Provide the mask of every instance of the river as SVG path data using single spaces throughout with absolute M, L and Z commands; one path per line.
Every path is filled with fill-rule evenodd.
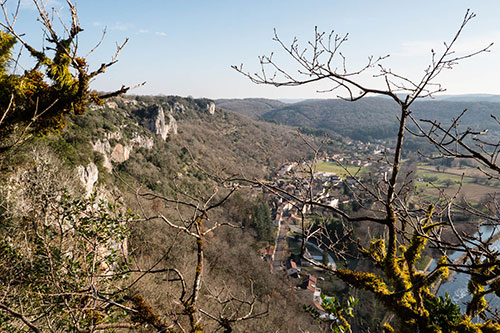
M 445 292 L 449 294 L 452 301 L 460 306 L 461 310 L 465 310 L 467 301 L 468 303 L 471 299 L 471 298 L 467 288 L 470 276 L 468 274 L 460 273 L 455 273 L 449 282 L 444 283 L 441 285 L 437 294 L 439 296 L 445 296 Z M 491 308 L 500 309 L 500 298 L 492 294 L 485 296 Z M 491 226 L 482 226 L 480 229 L 483 234 L 483 239 L 484 239 L 499 231 Z M 491 246 L 491 250 L 500 250 L 500 239 Z M 454 252 L 449 257 L 453 260 L 458 258 L 464 253 L 460 252 Z M 436 266 L 436 259 L 429 267 L 429 271 L 433 270 Z M 477 232 L 474 236 L 478 236 Z
M 323 254 L 324 250 L 320 249 L 317 245 L 312 242 L 308 241 L 306 244 L 306 248 L 309 253 L 310 254 L 312 259 L 320 263 L 323 263 Z M 288 239 L 289 243 L 292 243 L 296 245 L 300 246 L 302 241 L 300 238 L 296 239 L 295 237 L 289 235 Z M 335 262 L 332 256 L 332 252 L 328 252 L 328 259 L 330 264 L 334 264 Z
M 463 273 L 454 273 L 450 281 L 442 284 L 439 289 L 437 295 L 445 297 L 445 293 L 448 293 L 453 302 L 459 305 L 462 310 L 465 312 L 466 304 L 471 298 L 467 288 L 468 283 L 470 276 Z M 306 247 L 314 260 L 322 263 L 323 259 L 323 251 L 315 244 L 311 242 L 307 242 Z M 483 235 L 483 239 L 488 238 L 492 234 L 500 231 L 489 225 L 485 225 L 480 228 L 480 231 Z M 500 309 L 500 298 L 490 293 L 486 298 L 491 308 L 495 308 Z M 463 254 L 462 252 L 455 252 L 449 255 L 451 260 L 455 260 Z M 290 235 L 287 241 L 300 245 L 301 243 L 301 239 L 296 239 Z M 492 250 L 500 250 L 500 240 L 497 240 L 491 247 Z M 436 266 L 436 260 L 433 260 L 428 269 L 428 271 L 432 271 Z M 330 263 L 334 263 L 334 260 L 329 252 L 328 258 Z M 474 236 L 478 236 L 477 232 Z

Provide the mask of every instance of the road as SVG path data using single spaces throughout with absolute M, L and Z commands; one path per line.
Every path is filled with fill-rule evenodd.
M 289 220 L 285 219 L 280 223 L 275 245 L 275 250 L 274 259 L 272 263 L 272 268 L 273 272 L 279 272 L 284 266 L 287 256 L 288 252 L 288 248 L 287 239 L 289 231 L 289 226 L 288 221 Z

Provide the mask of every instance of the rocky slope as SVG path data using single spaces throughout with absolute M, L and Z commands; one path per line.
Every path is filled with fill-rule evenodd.
M 160 214 L 174 217 L 184 211 L 168 207 L 159 199 L 138 198 L 136 193 L 147 192 L 175 198 L 182 194 L 186 200 L 206 200 L 214 190 L 225 192 L 212 180 L 214 175 L 221 176 L 239 173 L 258 178 L 266 177 L 271 167 L 290 159 L 297 159 L 308 154 L 308 149 L 290 128 L 257 121 L 216 108 L 212 101 L 203 99 L 196 100 L 177 97 L 132 97 L 113 98 L 100 107 L 94 105 L 83 115 L 70 120 L 62 134 L 32 140 L 18 150 L 0 158 L 0 215 L 14 221 L 8 228 L 0 227 L 0 233 L 8 232 L 12 234 L 28 219 L 35 225 L 39 223 L 42 213 L 65 195 L 97 198 L 120 204 L 124 211 L 130 210 L 143 218 L 128 225 L 128 236 L 120 247 L 129 259 L 132 266 L 143 268 L 158 262 L 180 270 L 190 282 L 196 270 L 196 253 L 191 239 L 154 217 Z M 242 230 L 222 228 L 208 237 L 205 247 L 205 268 L 200 306 L 211 313 L 219 311 L 221 306 L 208 296 L 222 286 L 235 295 L 256 295 L 256 309 L 264 310 L 269 303 L 269 314 L 262 319 L 243 323 L 235 330 L 243 332 L 250 330 L 268 331 L 268 329 L 294 332 L 298 326 L 310 331 L 315 325 L 308 314 L 303 312 L 288 285 L 270 273 L 269 266 L 257 255 L 255 233 L 251 228 Z M 159 314 L 167 314 L 177 308 L 175 295 L 181 286 L 172 284 L 166 290 L 164 276 L 146 275 L 128 289 L 130 296 L 138 295 Z M 231 201 L 213 211 L 209 217 L 211 221 L 232 222 L 232 217 L 239 212 L 236 201 Z M 258 198 L 258 192 L 242 192 L 241 198 L 249 208 Z M 104 250 L 99 255 L 116 257 L 118 247 Z M 60 210 L 52 207 L 53 215 L 45 215 L 45 225 L 50 227 L 52 217 Z M 115 270 L 117 266 L 109 265 L 103 271 Z M 215 330 L 217 325 L 213 322 L 205 327 Z M 108 218 L 106 214 L 98 218 Z M 116 283 L 122 285 L 126 280 Z

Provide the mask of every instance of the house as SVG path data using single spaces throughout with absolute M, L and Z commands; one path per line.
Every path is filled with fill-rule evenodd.
M 278 172 L 278 175 L 282 177 L 283 177 L 290 173 L 292 170 L 292 169 L 298 164 L 294 162 L 295 163 L 286 163 L 281 166 Z
M 283 213 L 285 213 L 291 210 L 292 208 L 293 210 L 294 204 L 292 202 L 288 202 L 282 206 L 283 208 Z
M 358 180 L 356 178 L 352 177 L 348 177 L 346 180 L 347 185 L 352 186 L 350 187 L 358 185 Z
M 297 216 L 297 215 L 292 213 L 290 216 L 291 216 L 292 223 L 294 224 L 298 224 L 302 221 L 301 217 Z
M 342 155 L 340 154 L 333 154 L 331 157 L 332 160 L 338 160 L 342 158 Z
M 264 260 L 272 261 L 274 259 L 275 247 L 273 246 L 268 246 L 268 247 L 258 250 L 258 252 Z
M 329 206 L 333 208 L 338 208 L 339 200 L 340 199 L 331 199 L 333 200 L 329 200 L 325 203 Z
M 322 303 L 321 296 L 321 290 L 320 288 L 316 288 L 314 292 L 313 293 L 313 300 L 314 302 L 318 302 L 320 304 Z
M 288 264 L 287 275 L 293 277 L 298 278 L 299 276 L 299 274 L 298 274 L 301 270 L 293 260 L 290 260 Z
M 336 173 L 334 172 L 316 172 L 314 175 L 316 178 L 323 179 L 329 178 L 333 176 L 336 176 Z
M 320 313 L 320 319 L 322 315 L 326 314 L 326 313 L 323 307 L 321 306 L 321 302 L 313 301 L 313 305 L 316 310 Z
M 317 282 L 317 278 L 314 276 L 310 274 L 309 274 L 304 282 L 303 287 L 304 285 L 305 289 L 309 291 L 314 294 L 314 293 L 316 290 Z

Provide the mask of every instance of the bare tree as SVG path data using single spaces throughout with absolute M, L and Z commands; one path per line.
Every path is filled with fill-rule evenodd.
M 262 183 L 255 180 L 242 180 L 260 184 L 276 194 L 294 203 L 302 218 L 302 256 L 310 263 L 327 271 L 356 288 L 371 291 L 389 309 L 399 316 L 403 324 L 402 330 L 428 332 L 443 330 L 457 332 L 471 329 L 500 330 L 498 318 L 475 324 L 470 319 L 478 316 L 485 319 L 487 304 L 483 296 L 497 292 L 497 252 L 492 249 L 493 236 L 461 234 L 456 230 L 452 212 L 457 196 L 444 197 L 427 207 L 421 202 L 411 202 L 411 176 L 402 172 L 402 152 L 409 121 L 417 127 L 416 135 L 424 137 L 436 146 L 443 156 L 474 159 L 497 176 L 498 168 L 496 161 L 499 145 L 479 138 L 482 133 L 468 129 L 460 131 L 458 126 L 461 115 L 448 126 L 432 120 L 418 120 L 413 117 L 412 106 L 417 99 L 431 97 L 445 89 L 435 80 L 442 71 L 453 68 L 461 61 L 490 50 L 492 44 L 475 52 L 458 55 L 453 48 L 468 23 L 476 16 L 468 10 L 451 41 L 444 44 L 442 52 L 432 50 L 430 63 L 421 78 L 414 80 L 392 71 L 383 64 L 386 57 L 369 57 L 367 64 L 356 70 L 349 70 L 346 58 L 340 50 L 347 41 L 347 35 L 328 34 L 315 30 L 314 38 L 304 48 L 295 37 L 290 44 L 286 44 L 275 31 L 274 39 L 282 49 L 299 67 L 295 72 L 290 72 L 275 61 L 273 55 L 259 57 L 260 71 L 253 74 L 245 71 L 242 65 L 232 67 L 256 84 L 280 86 L 298 86 L 320 81 L 331 83 L 331 87 L 321 92 L 343 91 L 341 98 L 354 102 L 368 95 L 387 96 L 399 106 L 398 123 L 394 153 L 384 156 L 390 170 L 385 178 L 366 181 L 344 169 L 354 180 L 355 189 L 346 184 L 354 199 L 364 209 L 355 213 L 320 202 L 314 194 L 315 168 L 320 148 L 310 145 L 315 157 L 302 165 L 301 178 L 305 188 L 299 194 L 290 192 L 271 183 Z M 346 240 L 357 247 L 357 254 L 369 259 L 375 268 L 374 272 L 327 267 L 306 256 L 306 241 L 314 237 L 317 243 L 333 251 L 341 258 L 346 254 L 339 249 L 338 244 Z M 436 316 L 443 311 L 444 302 L 435 295 L 436 283 L 448 276 L 449 269 L 470 274 L 469 292 L 473 295 L 464 315 L 449 311 L 445 321 Z M 371 236 L 368 245 L 352 239 L 352 227 L 343 227 L 343 234 L 331 234 L 324 225 L 307 223 L 306 216 L 310 209 L 328 211 L 350 225 L 364 223 L 383 230 L 381 238 Z M 416 270 L 415 264 L 427 244 L 438 249 L 443 255 L 434 269 L 424 273 Z M 362 75 L 369 74 L 375 69 L 374 79 L 383 82 L 383 88 L 369 86 L 361 82 Z M 441 239 L 442 230 L 452 230 L 457 241 L 447 242 Z M 466 253 L 462 261 L 452 261 L 449 256 L 452 250 Z M 491 217 L 469 207 L 468 211 L 478 216 Z M 386 330 L 393 329 L 387 323 Z
M 206 282 L 205 272 L 205 249 L 207 240 L 221 227 L 240 228 L 229 222 L 220 222 L 212 216 L 214 211 L 224 204 L 237 190 L 237 186 L 226 189 L 216 186 L 213 191 L 203 199 L 176 188 L 174 197 L 168 197 L 151 192 L 136 191 L 137 199 L 141 206 L 143 201 L 158 200 L 164 204 L 164 208 L 157 215 L 149 216 L 146 209 L 142 209 L 145 219 L 150 221 L 158 220 L 164 223 L 175 235 L 174 240 L 183 235 L 187 236 L 187 240 L 195 244 L 195 260 L 193 265 L 188 265 L 186 272 L 182 273 L 180 268 L 165 268 L 161 267 L 166 260 L 171 254 L 170 252 L 176 243 L 172 243 L 160 260 L 152 265 L 146 270 L 137 269 L 133 271 L 139 273 L 137 281 L 146 274 L 173 273 L 175 277 L 167 280 L 172 284 L 178 284 L 179 288 L 172 288 L 173 293 L 166 296 L 173 298 L 167 303 L 178 304 L 166 313 L 161 313 L 165 327 L 193 332 L 206 330 L 214 325 L 208 322 L 215 322 L 215 331 L 222 329 L 226 332 L 232 332 L 233 328 L 238 322 L 265 317 L 268 312 L 268 307 L 263 308 L 253 291 L 252 283 L 250 280 L 250 295 L 237 296 L 225 285 L 211 285 Z M 203 304 L 211 304 L 210 308 L 204 308 Z M 200 298 L 205 298 L 204 302 L 200 302 Z

